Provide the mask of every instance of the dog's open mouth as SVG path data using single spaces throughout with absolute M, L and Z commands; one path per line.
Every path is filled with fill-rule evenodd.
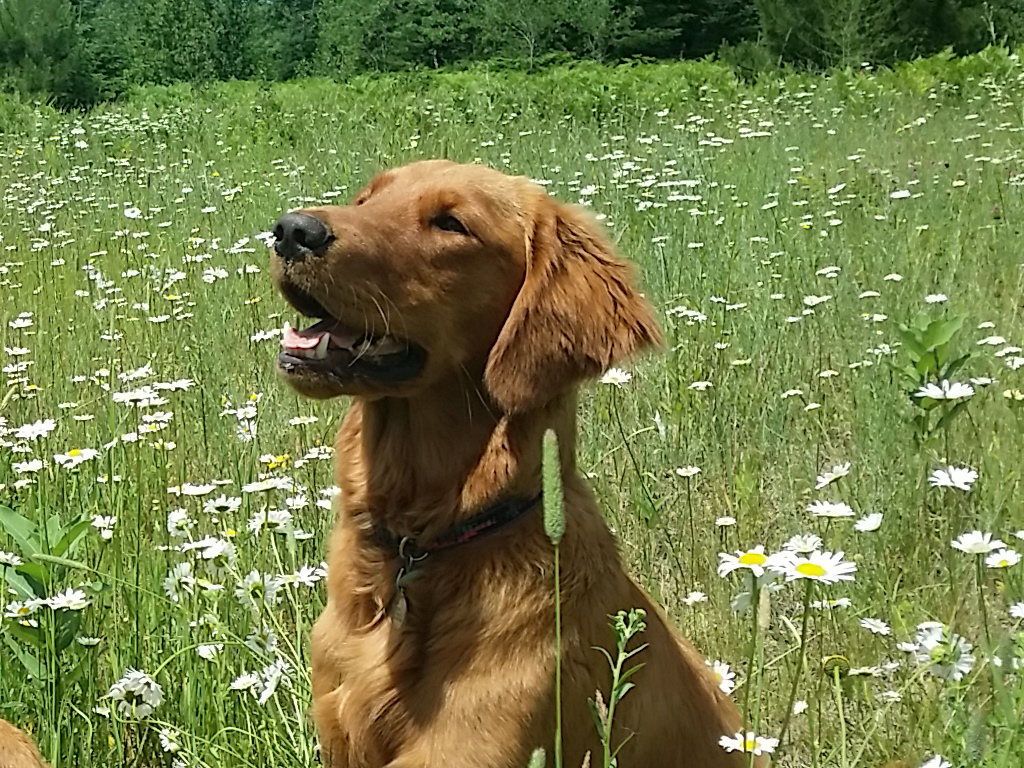
M 347 326 L 324 310 L 313 297 L 294 293 L 294 289 L 282 292 L 301 313 L 320 319 L 308 328 L 298 329 L 285 322 L 281 339 L 281 350 L 278 357 L 279 366 L 285 374 L 318 374 L 327 376 L 341 383 L 358 379 L 367 382 L 396 383 L 407 381 L 419 373 L 425 361 L 426 354 L 423 348 L 409 341 L 390 335 L 376 335 Z

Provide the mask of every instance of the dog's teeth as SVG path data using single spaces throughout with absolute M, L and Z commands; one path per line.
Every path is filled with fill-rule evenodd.
M 372 351 L 374 354 L 381 355 L 391 354 L 400 351 L 404 348 L 401 342 L 394 338 L 389 336 L 385 336 L 378 340 L 374 345 Z
M 316 347 L 311 350 L 310 358 L 315 359 L 325 359 L 327 356 L 328 348 L 330 340 L 330 334 L 324 333 L 320 338 Z

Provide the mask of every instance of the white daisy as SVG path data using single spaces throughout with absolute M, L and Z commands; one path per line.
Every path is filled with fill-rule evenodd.
M 970 492 L 973 483 L 978 479 L 978 472 L 970 468 L 949 466 L 945 468 L 933 471 L 928 480 L 929 484 L 933 487 L 948 487 Z
M 798 534 L 791 537 L 788 541 L 783 544 L 783 549 L 802 554 L 808 554 L 820 549 L 822 545 L 821 538 L 813 534 Z
M 968 384 L 959 382 L 951 382 L 947 380 L 943 380 L 937 384 L 933 383 L 927 383 L 914 393 L 914 396 L 918 398 L 927 398 L 937 400 L 957 400 L 969 398 L 975 394 L 974 388 Z
M 754 548 L 746 551 L 737 551 L 735 555 L 724 553 L 719 553 L 719 559 L 718 574 L 723 577 L 739 569 L 748 569 L 757 577 L 764 575 L 766 569 L 771 567 L 778 559 L 779 555 L 766 555 L 762 544 Z
M 175 495 L 196 496 L 201 496 L 206 495 L 216 489 L 216 486 L 212 484 L 198 484 L 184 483 L 179 486 L 169 487 L 168 492 Z
M 891 627 L 885 622 L 879 619 L 873 618 L 865 618 L 860 620 L 860 626 L 874 634 L 885 636 L 891 635 Z
M 792 554 L 780 564 L 787 581 L 806 579 L 828 584 L 844 581 L 853 581 L 857 567 L 855 563 L 843 559 L 844 553 L 840 551 L 835 553 L 829 552 L 813 552 L 807 557 Z
M 730 694 L 735 689 L 736 683 L 736 675 L 726 663 L 718 660 L 705 662 L 710 669 L 717 686 L 723 693 Z
M 1021 561 L 1021 555 L 1015 550 L 1007 548 L 992 552 L 986 557 L 986 566 L 990 568 L 1006 568 L 1011 567 L 1017 564 Z
M 175 565 L 169 572 L 163 583 L 164 592 L 173 603 L 181 603 L 186 595 L 190 596 L 194 594 L 195 580 L 191 564 L 186 562 Z
M 303 565 L 288 578 L 288 584 L 310 587 L 314 587 L 326 574 L 321 568 L 308 565 Z
M 993 551 L 1006 548 L 1005 543 L 998 539 L 994 539 L 990 533 L 976 530 L 962 534 L 952 542 L 951 547 L 967 554 L 986 555 Z
M 854 526 L 855 530 L 859 532 L 872 532 L 877 530 L 881 525 L 883 518 L 882 513 L 875 513 L 868 514 L 857 520 Z
M 816 481 L 815 490 L 820 490 L 829 485 L 838 479 L 848 475 L 852 465 L 848 462 L 847 463 L 836 465 L 829 470 L 825 470 L 822 474 L 818 476 Z
M 23 564 L 22 558 L 16 554 L 0 550 L 0 566 L 5 565 L 15 567 Z
M 179 743 L 180 735 L 174 730 L 170 728 L 162 728 L 159 733 L 159 741 L 164 752 L 172 754 L 179 752 L 181 748 Z
M 959 681 L 973 669 L 976 660 L 972 652 L 972 645 L 963 637 L 951 631 L 939 622 L 924 622 L 918 626 L 915 638 L 914 656 L 918 663 L 926 665 L 930 674 L 951 681 Z
M 807 506 L 806 510 L 816 517 L 836 518 L 837 517 L 849 517 L 854 515 L 854 512 L 848 504 L 841 502 L 833 502 L 820 500 L 816 500 Z
M 257 614 L 264 607 L 272 607 L 276 604 L 282 583 L 280 578 L 271 574 L 251 570 L 235 588 L 235 595 L 241 604 Z
M 175 538 L 187 538 L 189 529 L 196 523 L 188 515 L 187 511 L 183 508 L 177 508 L 170 511 L 168 514 L 166 526 L 168 533 Z
M 72 449 L 64 454 L 58 454 L 54 456 L 55 463 L 67 469 L 72 469 L 100 455 L 97 449 L 86 448 L 84 449 Z
M 599 383 L 618 387 L 622 387 L 630 382 L 632 378 L 632 374 L 622 369 L 613 367 L 608 369 L 599 379 Z
M 107 695 L 112 701 L 116 702 L 118 711 L 124 715 L 145 718 L 161 705 L 164 697 L 161 686 L 154 680 L 146 674 L 137 670 L 129 669 L 125 676 L 112 685 Z
M 248 523 L 248 529 L 255 534 L 265 530 L 273 533 L 286 534 L 292 530 L 293 516 L 288 509 L 273 509 L 255 513 Z
M 719 745 L 729 752 L 737 751 L 752 754 L 756 756 L 774 751 L 778 744 L 778 739 L 761 736 L 749 731 L 745 733 L 739 732 L 731 736 L 722 736 L 719 741 Z
M 225 515 L 234 512 L 241 506 L 242 500 L 240 497 L 229 497 L 222 495 L 214 499 L 207 500 L 203 506 L 203 511 L 208 514 L 215 515 Z
M 77 611 L 82 610 L 91 603 L 83 590 L 68 588 L 68 589 L 46 600 L 46 604 L 53 610 L 64 610 Z
M 232 690 L 242 691 L 254 689 L 262 684 L 260 677 L 255 673 L 249 672 L 238 676 L 229 684 Z
M 19 474 L 28 473 L 36 473 L 43 469 L 46 465 L 41 459 L 33 459 L 25 462 L 12 462 L 12 468 L 14 472 Z
M 56 422 L 52 419 L 44 419 L 18 427 L 12 433 L 18 440 L 33 440 L 47 437 L 56 427 Z
M 269 477 L 262 480 L 252 482 L 242 486 L 241 491 L 244 493 L 255 493 L 276 490 L 283 490 L 290 491 L 294 489 L 294 482 L 289 478 L 273 477 Z
M 224 644 L 222 643 L 211 643 L 207 644 L 203 644 L 196 647 L 196 651 L 199 656 L 205 660 L 211 661 L 223 650 Z

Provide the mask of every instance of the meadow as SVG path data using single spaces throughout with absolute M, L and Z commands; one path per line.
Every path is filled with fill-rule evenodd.
M 485 163 L 539 180 L 552 195 L 591 207 L 641 273 L 668 336 L 668 348 L 586 388 L 582 401 L 580 457 L 635 574 L 715 667 L 749 719 L 750 749 L 774 749 L 777 765 L 853 768 L 904 758 L 908 767 L 1024 765 L 1024 497 L 1024 258 L 1020 252 L 1024 200 L 1024 65 L 995 48 L 967 59 L 936 58 L 886 70 L 779 76 L 747 84 L 710 62 L 561 68 L 532 76 L 484 71 L 264 86 L 252 83 L 152 88 L 84 115 L 0 100 L 0 333 L 3 380 L 0 405 L 0 715 L 32 731 L 53 766 L 299 767 L 315 764 L 315 735 L 309 721 L 308 629 L 324 603 L 324 544 L 332 519 L 331 442 L 345 403 L 302 401 L 277 380 L 273 369 L 282 324 L 296 321 L 267 277 L 267 231 L 287 208 L 346 201 L 381 168 L 432 155 Z M 768 567 L 788 550 L 784 574 Z

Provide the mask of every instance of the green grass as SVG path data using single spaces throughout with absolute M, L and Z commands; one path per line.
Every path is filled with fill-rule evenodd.
M 0 715 L 33 731 L 55 766 L 170 765 L 157 740 L 161 727 L 175 728 L 184 766 L 309 766 L 316 737 L 308 720 L 308 629 L 324 603 L 323 584 L 282 586 L 272 607 L 251 611 L 234 594 L 247 573 L 289 574 L 321 562 L 332 515 L 314 504 L 332 484 L 329 458 L 301 458 L 330 443 L 344 404 L 301 401 L 274 378 L 276 338 L 252 339 L 292 318 L 268 281 L 265 248 L 254 237 L 290 206 L 346 199 L 382 167 L 428 156 L 483 162 L 543 180 L 559 199 L 589 201 L 643 275 L 645 289 L 661 310 L 670 350 L 637 363 L 628 385 L 589 387 L 584 396 L 580 455 L 638 578 L 708 658 L 728 661 L 739 677 L 735 696 L 761 735 L 779 736 L 792 691 L 810 707 L 791 719 L 779 764 L 854 767 L 906 756 L 914 767 L 936 752 L 958 765 L 1014 768 L 1024 762 L 1021 622 L 1008 612 L 1024 599 L 1024 565 L 989 570 L 949 545 L 962 532 L 981 529 L 1020 549 L 1024 517 L 1021 459 L 1023 401 L 1002 394 L 1023 389 L 1020 351 L 997 354 L 1024 341 L 1022 261 L 1024 70 L 1017 60 L 993 50 L 963 61 L 931 60 L 876 74 L 848 73 L 741 84 L 726 69 L 707 64 L 561 69 L 535 76 L 483 72 L 264 87 L 248 84 L 150 90 L 82 117 L 2 102 L 0 269 L 6 433 L 0 471 L 0 549 L 20 554 L 27 565 L 0 569 L 0 587 L 47 596 L 81 586 L 91 602 L 83 611 L 38 609 L 31 631 L 9 617 L 0 624 Z M 814 588 L 811 599 L 849 598 L 850 607 L 807 609 L 802 582 L 761 591 L 760 610 L 736 615 L 729 603 L 743 587 L 739 574 L 718 577 L 718 554 L 763 544 L 772 553 L 797 533 L 814 533 L 858 565 L 855 581 Z M 954 378 L 992 377 L 944 432 L 919 441 L 899 328 L 918 315 L 965 320 L 949 344 L 970 358 Z M 896 646 L 934 619 L 969 640 L 977 660 L 963 681 L 943 681 Z M 248 530 L 249 519 L 292 493 L 240 490 L 266 473 L 292 478 L 308 499 L 293 515 L 308 539 Z M 109 688 L 133 667 L 162 685 L 163 701 L 147 719 L 97 715 Z M 196 522 L 188 537 L 230 536 L 238 559 L 226 570 L 169 548 L 168 513 L 179 506 Z M 229 684 L 279 657 L 292 671 L 264 704 Z M 858 514 L 883 512 L 879 531 L 857 533 L 852 519 L 822 520 L 805 511 L 816 498 L 847 502 Z M 186 561 L 221 590 L 168 599 L 162 585 L 171 568 Z M 138 409 L 114 401 L 113 394 L 180 378 L 194 382 L 187 391 L 158 391 L 167 403 Z M 948 464 L 975 468 L 980 477 L 969 492 L 927 486 L 929 472 Z M 49 417 L 56 428 L 18 453 L 15 428 Z M 70 449 L 97 448 L 99 456 L 70 471 L 52 460 Z M 254 404 L 256 433 L 240 440 L 234 408 Z M 852 471 L 825 490 L 814 491 L 816 475 L 846 461 Z M 244 642 L 261 625 L 274 630 L 277 647 L 268 654 Z M 172 485 L 226 482 L 202 498 L 170 495 Z M 201 504 L 222 494 L 242 499 L 239 509 L 210 515 Z M 172 412 L 164 430 L 139 433 L 143 415 Z M 861 628 L 860 618 L 880 618 L 893 627 L 887 638 Z M 80 520 L 116 515 L 111 539 Z M 46 466 L 34 474 L 12 469 L 36 457 Z M 198 656 L 198 645 L 224 644 L 211 661 Z M 33 312 L 30 328 L 9 326 L 22 312 Z M 205 283 L 206 269 L 224 269 L 228 276 Z M 674 471 L 689 464 L 702 471 L 686 479 Z M 887 665 L 877 677 L 848 670 Z M 828 296 L 808 314 L 804 297 Z M 149 365 L 135 381 L 118 377 Z

